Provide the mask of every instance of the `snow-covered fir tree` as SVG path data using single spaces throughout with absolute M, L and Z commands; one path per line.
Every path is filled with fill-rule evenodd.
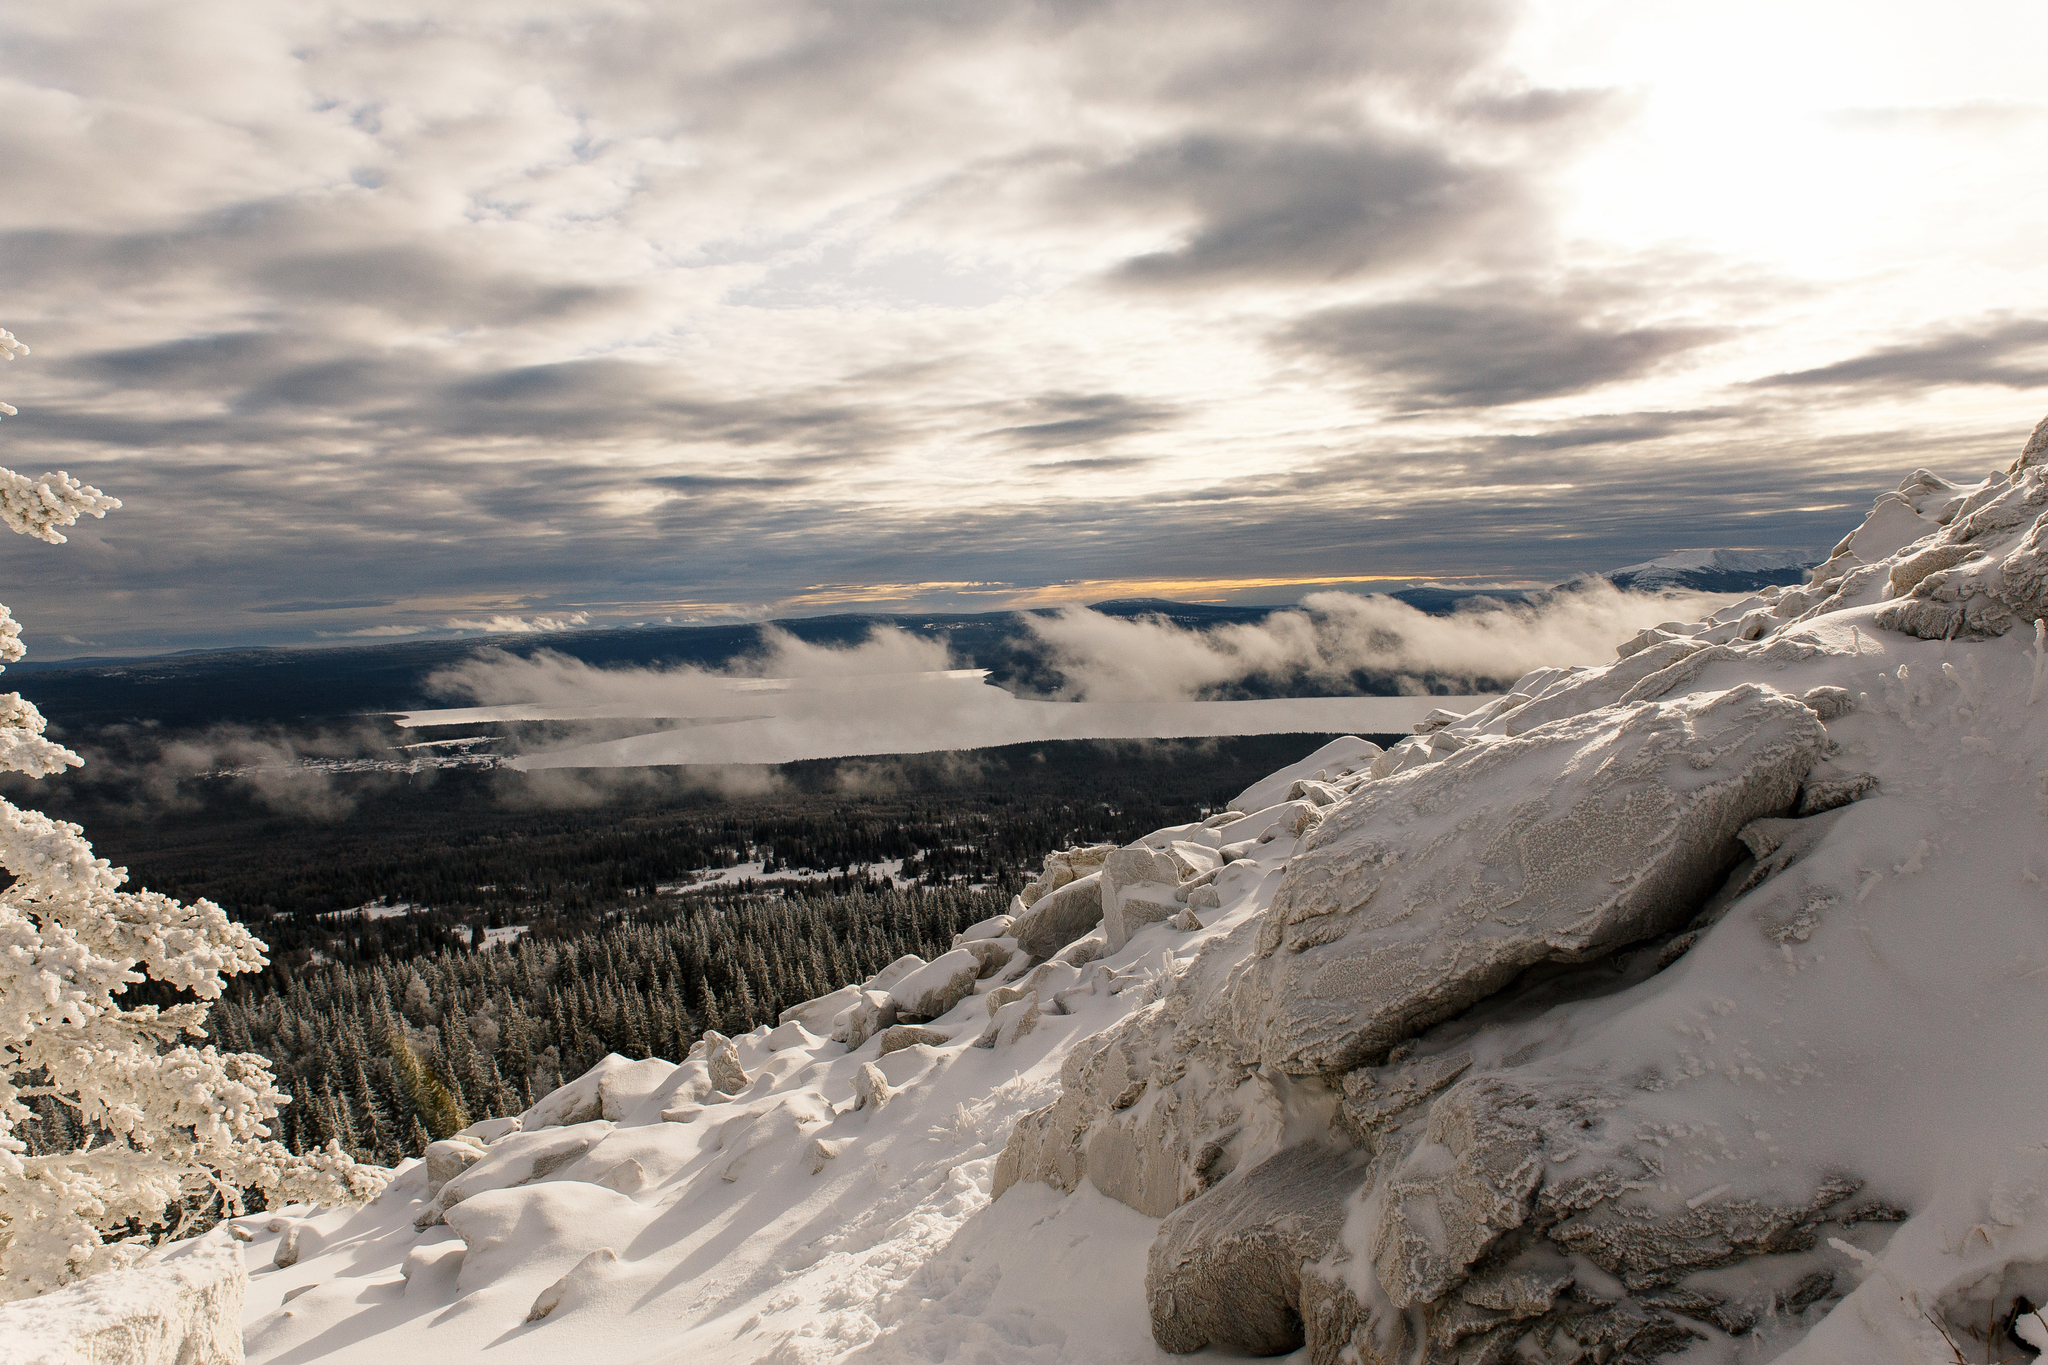
M 25 1297 L 133 1260 L 163 1234 L 170 1212 L 195 1196 L 239 1213 L 246 1190 L 259 1189 L 272 1201 L 346 1202 L 373 1196 L 386 1180 L 382 1169 L 357 1164 L 337 1144 L 298 1156 L 273 1139 L 271 1123 L 290 1099 L 277 1088 L 264 1058 L 194 1044 L 225 977 L 265 967 L 264 944 L 207 899 L 185 904 L 149 891 L 123 891 L 126 872 L 95 856 L 80 827 L 0 801 L 0 865 L 14 880 L 0 894 L 0 1301 Z M 60 472 L 33 479 L 0 468 L 0 517 L 10 529 L 54 545 L 66 541 L 60 529 L 120 507 L 119 501 Z M 0 695 L 0 769 L 40 777 L 83 764 L 79 756 L 45 737 L 45 721 L 33 705 L 13 693 Z M 16 1131 L 35 1118 L 32 1102 L 59 1106 L 76 1141 L 67 1149 L 32 1152 Z M 150 979 L 197 998 L 167 1007 L 122 1005 L 119 996 Z M 19 626 L 0 605 L 0 661 L 23 657 Z M 28 348 L 0 329 L 0 355 L 10 360 Z

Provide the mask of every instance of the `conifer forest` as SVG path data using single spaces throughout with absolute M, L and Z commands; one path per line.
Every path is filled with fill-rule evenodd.
M 507 769 L 438 772 L 428 780 L 309 773 L 305 790 L 219 777 L 189 779 L 141 805 L 118 761 L 22 790 L 52 815 L 85 823 L 101 854 L 128 868 L 131 885 L 216 901 L 265 939 L 272 965 L 238 980 L 211 1014 L 211 1039 L 225 1050 L 262 1053 L 295 1101 L 281 1114 L 279 1139 L 296 1152 L 337 1140 L 351 1154 L 387 1165 L 482 1117 L 518 1112 L 608 1054 L 680 1058 L 706 1028 L 738 1034 L 909 953 L 932 959 L 967 925 L 1000 912 L 1048 851 L 1078 843 L 1120 842 L 1221 809 L 1247 783 L 1315 748 L 1326 736 L 1284 735 L 1221 740 L 1045 743 L 949 755 L 810 762 L 711 779 L 682 770 L 619 787 L 563 793 Z M 75 1140 L 64 1110 L 46 1107 L 23 1137 L 52 1150 Z

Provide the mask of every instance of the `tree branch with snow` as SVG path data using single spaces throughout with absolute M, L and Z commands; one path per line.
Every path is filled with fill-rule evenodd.
M 123 891 L 127 873 L 95 855 L 80 826 L 0 801 L 0 865 L 14 880 L 0 894 L 0 1301 L 30 1296 L 140 1257 L 163 1233 L 167 1212 L 189 1196 L 217 1196 L 228 1213 L 240 1213 L 245 1190 L 260 1189 L 273 1202 L 349 1203 L 376 1195 L 388 1173 L 354 1161 L 336 1145 L 296 1155 L 272 1138 L 271 1122 L 290 1098 L 275 1087 L 266 1059 L 204 1044 L 206 1016 L 228 977 L 267 966 L 263 943 L 209 900 L 185 904 L 152 891 Z M 121 507 L 119 501 L 60 472 L 31 479 L 0 467 L 0 522 L 52 545 L 66 542 L 59 529 Z M 45 718 L 17 693 L 0 694 L 0 770 L 43 777 L 83 763 L 79 756 L 45 737 Z M 62 1105 L 83 1137 L 74 1150 L 33 1153 L 16 1131 L 35 1116 L 30 1100 Z M 128 988 L 153 979 L 197 998 L 164 1008 L 120 1004 Z M 0 661 L 24 656 L 18 622 L 0 605 Z M 10 360 L 29 349 L 0 328 L 0 357 Z

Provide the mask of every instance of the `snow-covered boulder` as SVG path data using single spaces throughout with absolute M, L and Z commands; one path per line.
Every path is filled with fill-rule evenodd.
M 465 1201 L 485 1191 L 523 1186 L 542 1179 L 584 1156 L 614 1130 L 614 1124 L 605 1120 L 593 1120 L 567 1126 L 553 1126 L 507 1135 L 488 1149 L 487 1155 L 445 1183 L 415 1218 L 415 1226 L 423 1228 L 442 1223 L 449 1211 Z
M 1015 917 L 1006 912 L 975 923 L 954 936 L 952 946 L 957 947 L 975 941 L 998 939 L 1007 936 Z
M 899 1024 L 889 1028 L 881 1035 L 877 1050 L 878 1056 L 886 1056 L 901 1049 L 918 1046 L 941 1046 L 950 1040 L 949 1034 L 917 1025 Z
M 517 1118 L 519 1131 L 579 1124 L 601 1118 L 615 1121 L 626 1117 L 659 1089 L 675 1070 L 677 1064 L 660 1058 L 630 1060 L 612 1052 L 598 1062 L 592 1069 L 548 1094 Z
M 963 947 L 951 950 L 907 975 L 889 990 L 896 1005 L 896 1018 L 904 1024 L 919 1024 L 944 1014 L 973 992 L 975 984 L 983 972 L 983 959 L 980 954 Z
M 556 1181 L 522 1187 L 487 1190 L 449 1211 L 447 1224 L 467 1245 L 458 1276 L 458 1288 L 469 1293 L 509 1280 L 534 1285 L 524 1293 L 533 1294 L 560 1279 L 594 1250 L 627 1243 L 644 1219 L 637 1205 L 627 1196 L 593 1183 Z M 519 1322 L 520 1311 L 514 1308 L 508 1328 Z
M 240 1247 L 224 1238 L 209 1237 L 135 1268 L 110 1270 L 37 1297 L 0 1304 L 0 1365 L 240 1365 L 244 1358 L 241 1317 L 248 1280 Z
M 888 992 L 899 982 L 926 965 L 925 959 L 915 953 L 904 955 L 894 960 L 865 982 L 864 989 L 870 991 Z
M 487 1118 L 474 1123 L 451 1136 L 457 1140 L 466 1140 L 481 1146 L 487 1146 L 498 1138 L 521 1129 L 521 1119 L 517 1116 Z
M 1232 1021 L 1248 1057 L 1288 1073 L 1339 1073 L 1382 1058 L 1395 1044 L 1502 988 L 1522 971 L 1545 961 L 1576 962 L 1685 925 L 1743 853 L 1735 834 L 1753 819 L 1792 811 L 1807 772 L 1821 756 L 1827 734 L 1811 707 L 1772 689 L 1746 684 L 1724 692 L 1592 712 L 1462 751 L 1410 774 L 1367 786 L 1333 809 L 1292 861 L 1259 933 L 1255 957 L 1231 991 Z
M 988 1048 L 1012 1045 L 1020 1038 L 1030 1033 L 1037 1024 L 1041 1014 L 1036 991 L 1030 991 L 1017 998 L 1009 999 L 998 1005 L 992 1004 L 992 1012 L 982 1033 L 975 1043 L 975 1047 Z
M 1092 871 L 1086 875 L 1065 883 L 1029 903 L 1026 911 L 1011 928 L 1020 949 L 1035 958 L 1049 957 L 1088 932 L 1101 922 L 1103 914 L 1101 872 Z
M 897 1010 L 895 998 L 887 991 L 870 989 L 862 991 L 846 1015 L 840 1040 L 844 1042 L 848 1051 L 856 1050 L 876 1033 L 895 1023 Z
M 701 1041 L 710 1084 L 714 1090 L 727 1095 L 737 1095 L 745 1090 L 751 1082 L 741 1063 L 734 1040 L 715 1030 L 706 1030 Z
M 2028 463 L 1977 483 L 1910 475 L 1801 587 L 1768 587 L 1696 621 L 1664 620 L 1619 645 L 1614 663 L 1532 670 L 1501 699 L 1429 721 L 1390 752 L 1297 765 L 1256 785 L 1257 807 L 1151 832 L 1126 849 L 1060 850 L 1016 903 L 1008 932 L 1079 883 L 1173 900 L 1175 919 L 1113 943 L 1108 923 L 1067 925 L 998 968 L 932 1028 L 946 1044 L 848 1052 L 797 1020 L 734 1040 L 750 1079 L 743 1096 L 715 1094 L 702 1051 L 581 1160 L 452 1208 L 473 1245 L 410 1232 L 426 1170 L 410 1166 L 370 1208 L 236 1221 L 256 1257 L 281 1233 L 301 1256 L 251 1282 L 250 1352 L 260 1365 L 312 1360 L 351 1340 L 397 1359 L 454 1359 L 497 1348 L 717 1360 L 1152 1359 L 1157 1351 L 1302 1352 L 1311 1365 L 1648 1365 L 2017 1359 L 2048 1336 L 2027 1305 L 2048 1302 L 2048 1155 L 2024 1060 L 2048 1052 L 2041 757 L 2048 744 L 2048 631 L 1922 639 L 1877 620 L 1944 574 L 1980 573 L 1987 600 L 2025 583 L 1972 557 L 1985 539 L 2028 537 Z M 911 958 L 839 999 L 874 1006 L 925 963 Z M 504 1135 L 451 1188 L 534 1134 Z
M 454 1138 L 439 1140 L 429 1144 L 424 1155 L 426 1174 L 425 1195 L 431 1199 L 449 1181 L 473 1165 L 485 1155 L 485 1147 L 482 1143 L 463 1140 L 459 1135 Z
M 858 984 L 849 984 L 822 996 L 787 1007 L 778 1015 L 778 1024 L 798 1023 L 818 1036 L 829 1036 L 841 1016 L 858 1001 L 863 988 Z

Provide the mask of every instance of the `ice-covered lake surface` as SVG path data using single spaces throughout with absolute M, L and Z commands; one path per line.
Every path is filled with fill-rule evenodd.
M 1173 738 L 1298 733 L 1401 733 L 1437 707 L 1468 710 L 1492 697 L 1326 697 L 1238 701 L 1068 702 L 1024 700 L 985 683 L 980 670 L 850 678 L 837 688 L 820 679 L 757 679 L 750 690 L 680 698 L 670 707 L 640 699 L 628 703 L 563 706 L 543 703 L 406 712 L 395 718 L 404 727 L 519 721 L 678 720 L 688 725 L 604 742 L 564 746 L 519 755 L 508 766 L 522 769 L 710 764 L 776 764 L 826 758 L 958 750 L 1054 740 Z
M 441 1189 L 412 1161 L 373 1206 L 253 1216 L 246 1343 L 251 1362 L 776 1361 L 1140 1362 L 1292 1346 L 1302 1359 L 1944 1361 L 2022 1354 L 2005 1327 L 2016 1297 L 2048 1291 L 2048 1104 L 2027 1071 L 2048 1043 L 2048 653 L 2027 618 L 1996 636 L 1926 624 L 1945 603 L 1993 628 L 2030 579 L 2013 558 L 1994 582 L 1968 548 L 2010 555 L 2048 498 L 2042 470 L 2015 468 L 2005 485 L 1910 479 L 1804 588 L 1771 592 L 1631 642 L 1614 666 L 1533 673 L 1510 694 L 1387 754 L 1344 740 L 1247 791 L 1229 816 L 1050 861 L 1013 920 L 982 925 L 937 963 L 905 963 L 734 1040 L 709 1039 L 680 1062 L 609 1060 L 521 1117 L 439 1153 Z M 266 1268 L 294 1225 L 297 1262 Z

